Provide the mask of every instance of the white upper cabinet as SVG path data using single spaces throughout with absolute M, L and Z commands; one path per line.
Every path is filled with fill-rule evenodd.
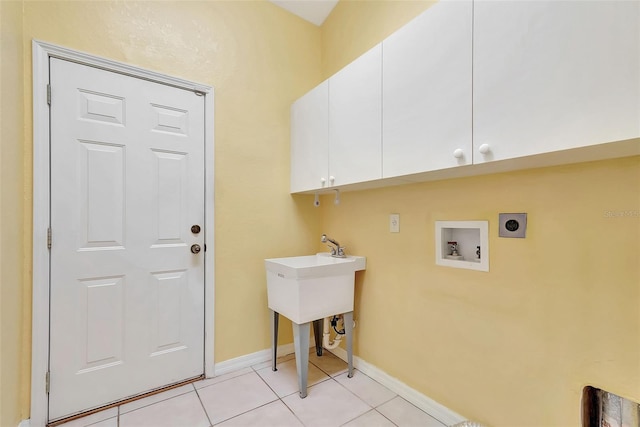
M 474 163 L 513 158 L 640 137 L 640 1 L 540 1 L 475 1 L 474 12 L 473 101 Z
M 428 180 L 633 155 L 640 153 L 640 0 L 532 0 L 441 0 L 293 104 L 291 111 L 291 192 L 309 192 L 343 186 L 352 189 L 380 186 L 396 182 Z M 509 160 L 492 166 L 490 161 Z
M 382 75 L 382 46 L 377 45 L 333 76 L 329 80 L 329 185 L 342 185 L 373 180 L 381 178 L 381 165 Z
M 448 1 L 444 0 L 432 6 L 416 18 L 383 41 L 383 178 L 449 168 L 472 163 L 472 38 L 473 6 L 471 1 Z
M 291 193 L 320 189 L 328 185 L 328 106 L 329 86 L 327 80 L 296 101 L 291 108 Z

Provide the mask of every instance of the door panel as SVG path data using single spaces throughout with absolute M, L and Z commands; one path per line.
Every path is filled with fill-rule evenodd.
M 51 255 L 51 318 L 49 419 L 54 420 L 140 394 L 173 383 L 201 375 L 204 370 L 204 254 L 191 254 L 191 244 L 204 245 L 204 232 L 193 234 L 190 230 L 193 224 L 204 225 L 204 98 L 188 91 L 53 58 L 51 62 L 52 105 L 51 110 L 51 225 L 53 236 Z
M 124 305 L 123 292 L 125 277 L 116 277 L 79 280 L 77 308 L 80 315 L 80 348 L 86 348 L 85 357 L 78 368 L 80 373 L 122 364 L 124 328 L 123 314 Z
M 96 93 L 85 90 L 79 89 L 79 93 L 78 100 L 82 119 L 124 125 L 124 99 L 116 96 L 106 94 Z
M 152 332 L 151 345 L 151 355 L 155 357 L 160 354 L 172 351 L 183 350 L 185 347 L 183 334 L 185 325 L 181 322 L 182 291 L 186 286 L 186 282 L 188 279 L 186 271 L 177 271 L 173 272 L 162 272 L 152 273 L 151 278 L 151 297 L 154 302 L 153 309 L 151 315 Z
M 124 242 L 125 196 L 125 176 L 124 171 L 125 151 L 123 146 L 105 144 L 88 141 L 79 141 L 77 148 L 78 156 L 80 192 L 79 208 L 81 208 L 80 249 L 98 249 L 122 247 Z
M 171 244 L 184 244 L 189 230 L 182 227 L 184 220 L 181 213 L 185 211 L 187 200 L 183 191 L 187 183 L 186 154 L 178 153 L 164 152 L 153 150 L 155 155 L 154 174 L 158 178 L 154 190 L 156 192 L 157 206 L 155 205 L 157 226 L 157 238 L 155 246 Z

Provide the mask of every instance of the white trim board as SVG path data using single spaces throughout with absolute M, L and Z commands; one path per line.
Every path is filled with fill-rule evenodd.
M 271 349 L 269 348 L 221 362 L 217 363 L 215 366 L 215 376 L 219 376 L 222 375 L 272 360 L 271 353 Z M 279 345 L 277 351 L 278 357 L 294 353 L 294 346 L 292 342 L 291 344 Z M 311 345 L 310 348 L 315 347 L 315 345 Z
M 47 102 L 47 85 L 49 81 L 49 58 L 54 57 L 184 89 L 202 93 L 205 97 L 205 281 L 204 374 L 211 378 L 215 373 L 214 354 L 214 264 L 214 92 L 212 87 L 151 71 L 33 39 L 32 44 L 33 74 L 33 281 L 31 396 L 31 418 L 20 423 L 20 427 L 45 426 L 48 420 L 48 400 L 45 388 L 45 377 L 48 370 L 49 350 L 49 253 L 47 247 L 47 230 L 50 224 L 49 108 Z
M 356 356 L 353 355 L 354 367 L 363 373 L 389 389 L 417 407 L 448 426 L 457 424 L 467 420 L 466 418 L 435 401 L 427 396 L 412 388 L 396 378 L 389 375 L 377 367 Z M 338 347 L 329 351 L 341 359 L 347 361 L 347 351 Z
M 218 376 L 249 367 L 272 360 L 271 352 L 271 348 L 269 348 L 221 362 L 216 364 L 214 376 Z M 295 348 L 293 343 L 288 343 L 290 344 L 279 345 L 277 349 L 277 356 L 280 357 L 295 353 Z M 311 335 L 309 348 L 315 348 L 315 337 Z

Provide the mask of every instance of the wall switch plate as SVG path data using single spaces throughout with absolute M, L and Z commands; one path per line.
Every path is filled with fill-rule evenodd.
M 527 215 L 526 213 L 499 213 L 499 237 L 514 238 L 526 238 Z
M 398 214 L 390 214 L 389 218 L 389 222 L 390 232 L 395 233 L 399 233 L 399 227 L 400 215 Z

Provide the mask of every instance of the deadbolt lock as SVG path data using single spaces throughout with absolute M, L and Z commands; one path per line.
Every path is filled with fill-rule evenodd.
M 195 244 L 191 246 L 191 252 L 194 254 L 198 254 L 201 250 L 201 249 L 200 245 L 196 244 Z
M 191 228 L 191 232 L 195 234 L 196 234 L 200 233 L 201 229 L 202 228 L 198 225 L 193 225 Z

